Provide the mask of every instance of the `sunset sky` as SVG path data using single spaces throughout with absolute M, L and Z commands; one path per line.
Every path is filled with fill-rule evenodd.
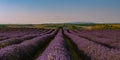
M 50 23 L 58 23 L 75 22 L 87 22 L 104 23 L 120 23 L 120 0 L 0 0 L 0 24 L 33 24 Z

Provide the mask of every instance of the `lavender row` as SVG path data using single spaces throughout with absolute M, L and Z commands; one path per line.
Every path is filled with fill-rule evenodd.
M 120 51 L 112 49 L 110 49 L 106 47 L 102 46 L 98 44 L 88 40 L 78 36 L 74 34 L 68 33 L 67 31 L 63 32 L 76 44 L 79 49 L 80 50 L 84 52 L 84 54 L 85 54 L 91 58 L 90 60 L 120 60 Z M 73 39 L 73 37 L 74 37 L 74 38 Z
M 0 42 L 0 49 L 10 45 L 17 44 L 27 40 L 29 40 L 33 38 L 39 36 L 37 35 L 30 35 L 28 36 L 24 36 L 20 38 L 18 37 L 8 39 L 1 41 Z
M 20 35 L 18 34 L 17 36 L 17 32 L 14 36 L 14 34 L 12 34 L 13 33 L 9 34 L 7 35 L 11 35 L 14 37 L 8 37 L 6 36 L 0 39 L 0 41 L 6 40 L 6 39 L 11 38 L 9 39 L 19 38 L 23 38 L 29 36 L 33 35 L 31 36 L 36 35 L 42 35 L 52 32 L 54 30 L 50 29 L 52 30 L 46 30 L 43 32 L 38 32 L 34 33 L 34 31 L 29 32 L 29 35 L 27 31 L 26 34 Z M 21 30 L 21 32 L 22 32 L 22 31 Z M 5 38 L 5 37 L 6 37 L 7 38 Z
M 24 41 L 23 43 L 19 44 L 6 47 L 0 50 L 0 60 L 31 60 L 34 55 L 39 48 L 43 47 L 46 43 L 48 41 L 55 36 L 56 32 L 56 31 L 52 32 L 51 34 L 47 34 L 33 39 L 31 40 Z
M 6 32 L 8 31 L 4 32 L 0 32 L 0 36 L 4 36 L 13 37 L 25 35 L 29 34 L 42 33 L 43 33 L 51 29 L 30 29 L 26 30 L 28 29 L 23 30 L 25 29 L 21 30 L 22 29 L 16 31 L 12 31 L 8 32 L 10 31 Z
M 45 50 L 37 59 L 38 60 L 73 60 L 73 59 L 70 54 L 68 50 L 67 51 L 67 46 L 65 41 L 63 37 L 62 30 L 60 30 L 54 39 Z
M 8 37 L 0 37 L 0 41 L 10 38 Z
M 90 30 L 84 31 L 82 31 L 74 30 L 78 33 L 87 33 L 89 35 L 95 35 L 99 37 L 112 39 L 118 39 L 119 41 L 120 37 L 119 38 L 120 35 L 120 30 L 92 30 L 88 31 Z
M 101 38 L 93 35 L 90 35 L 86 33 L 80 34 L 81 33 L 76 33 L 72 31 L 70 31 L 71 33 L 77 35 L 88 39 L 95 42 L 105 45 L 109 47 L 116 48 L 116 49 L 120 49 L 120 41 L 118 40 L 109 39 L 105 38 Z
M 1 41 L 0 42 L 0 49 L 10 45 L 17 44 L 27 40 L 31 40 L 32 38 L 36 38 L 35 37 L 44 35 L 50 32 L 51 32 L 51 30 L 43 34 L 31 34 L 20 37 L 16 37 L 9 39 Z
M 29 34 L 38 33 L 39 33 L 39 30 L 35 31 L 37 30 L 33 30 L 31 33 L 31 30 L 26 30 L 24 31 L 16 31 L 8 32 L 0 33 L 0 36 L 4 36 L 13 37 L 25 35 Z M 40 31 L 41 31 L 41 30 L 40 29 Z

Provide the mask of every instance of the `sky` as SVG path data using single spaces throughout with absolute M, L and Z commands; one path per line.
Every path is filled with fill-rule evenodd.
M 0 0 L 0 24 L 33 24 L 50 23 L 58 23 L 75 22 L 85 22 L 102 23 L 120 23 L 120 0 Z

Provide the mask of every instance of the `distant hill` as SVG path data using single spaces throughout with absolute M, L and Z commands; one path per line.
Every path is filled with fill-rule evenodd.
M 92 22 L 69 22 L 67 23 L 63 23 L 66 24 L 96 24 Z
M 68 22 L 64 23 L 43 23 L 46 24 L 95 24 L 97 23 L 89 22 Z

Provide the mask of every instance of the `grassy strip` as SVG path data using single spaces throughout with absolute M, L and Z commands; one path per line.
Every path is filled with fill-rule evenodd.
M 91 60 L 91 57 L 87 56 L 82 50 L 79 50 L 79 49 L 75 43 L 68 37 L 64 34 L 66 42 L 67 42 L 69 51 L 70 51 L 72 56 L 73 56 L 74 60 Z M 74 38 L 74 37 L 73 36 L 73 38 Z
M 43 47 L 38 49 L 38 50 L 34 56 L 32 60 L 36 60 L 42 53 L 48 46 L 53 39 L 50 39 L 50 41 L 47 41 L 45 45 L 43 45 Z
M 76 49 L 73 44 L 72 41 L 69 40 L 69 38 L 65 37 L 66 43 L 67 41 L 68 49 L 70 52 L 74 60 L 82 60 L 80 56 L 79 58 L 79 55 L 75 49 Z
M 47 41 L 45 45 L 43 45 L 43 47 L 38 49 L 38 50 L 34 56 L 33 59 L 30 60 L 36 60 L 40 55 L 41 57 L 42 52 L 47 48 L 50 43 L 55 37 L 58 31 L 57 29 L 57 32 L 56 32 L 54 37 Z

